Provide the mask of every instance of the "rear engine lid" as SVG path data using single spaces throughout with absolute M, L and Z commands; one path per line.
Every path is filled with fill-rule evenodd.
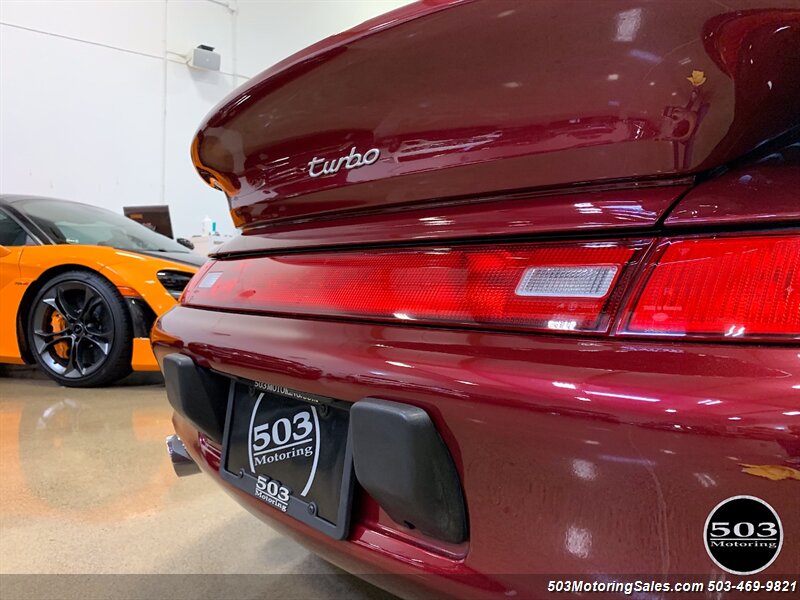
M 648 3 L 637 7 L 625 2 L 580 3 L 477 0 L 418 3 L 315 45 L 257 76 L 222 102 L 203 122 L 192 145 L 193 160 L 203 179 L 227 193 L 235 223 L 240 227 L 341 212 L 370 211 L 455 198 L 476 198 L 501 192 L 558 188 L 579 183 L 678 178 L 724 165 L 800 123 L 800 4 L 795 0 L 775 0 L 773 8 L 750 8 L 753 2 L 733 1 L 728 9 L 713 1 Z

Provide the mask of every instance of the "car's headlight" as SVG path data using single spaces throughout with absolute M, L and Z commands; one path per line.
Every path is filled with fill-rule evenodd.
M 177 300 L 192 277 L 194 275 L 186 272 L 171 270 L 162 270 L 157 273 L 157 277 L 160 282 L 173 298 Z

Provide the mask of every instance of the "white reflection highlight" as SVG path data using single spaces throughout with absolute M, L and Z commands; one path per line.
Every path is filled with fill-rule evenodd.
M 399 367 L 408 368 L 413 369 L 414 367 L 408 364 L 402 362 L 396 361 L 385 361 L 386 363 L 387 364 Z
M 595 464 L 589 461 L 578 459 L 572 460 L 572 471 L 575 476 L 583 480 L 590 481 L 595 479 L 597 475 Z
M 115 254 L 116 254 L 123 257 L 130 258 L 142 261 L 147 259 L 147 257 L 135 254 L 133 254 L 121 251 L 116 251 Z
M 439 217 L 433 216 L 435 217 L 424 217 L 417 220 L 423 223 L 433 225 L 449 225 L 453 223 L 453 221 L 444 217 Z
M 555 387 L 569 389 L 576 389 L 576 385 L 574 384 L 565 382 L 553 381 L 552 384 Z
M 745 330 L 745 326 L 739 326 L 733 325 L 723 334 L 727 337 L 740 337 L 744 334 Z
M 716 481 L 709 475 L 704 473 L 693 473 L 693 475 L 697 480 L 703 487 L 708 488 L 713 487 L 717 485 Z
M 591 550 L 592 538 L 590 530 L 572 525 L 567 529 L 565 537 L 565 549 L 571 554 L 579 558 L 588 558 Z
M 617 14 L 616 25 L 616 34 L 613 41 L 622 42 L 630 42 L 634 41 L 641 25 L 642 8 L 633 8 L 633 9 L 621 12 Z
M 628 52 L 629 56 L 633 57 L 652 64 L 657 64 L 663 61 L 661 57 L 653 53 L 643 50 L 637 49 L 633 49 Z
M 601 392 L 587 391 L 586 394 L 589 395 L 607 397 L 622 399 L 627 399 L 631 400 L 655 403 L 660 402 L 660 399 L 645 397 L 635 396 L 631 395 L 619 394 L 607 392 Z
M 656 463 L 653 461 L 648 459 L 632 458 L 627 456 L 609 455 L 601 455 L 598 457 L 602 460 L 609 462 L 625 464 L 633 464 L 647 466 L 654 466 Z

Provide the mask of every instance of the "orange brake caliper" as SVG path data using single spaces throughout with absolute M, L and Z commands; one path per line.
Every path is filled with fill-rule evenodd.
M 53 311 L 51 318 L 51 327 L 53 332 L 58 332 L 63 331 L 66 327 L 66 322 L 63 316 L 58 311 Z M 69 345 L 66 341 L 56 343 L 53 348 L 58 356 L 64 359 L 68 358 Z

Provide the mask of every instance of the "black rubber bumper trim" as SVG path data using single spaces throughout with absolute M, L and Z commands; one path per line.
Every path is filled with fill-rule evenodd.
M 221 444 L 223 436 L 230 380 L 197 366 L 191 358 L 175 352 L 164 357 L 162 367 L 168 399 L 174 410 L 185 418 L 201 432 L 214 441 Z
M 448 449 L 427 412 L 418 407 L 380 399 L 368 398 L 355 403 L 351 410 L 351 429 L 354 465 L 358 482 L 380 505 L 394 521 L 446 542 L 461 543 L 469 537 L 466 505 L 458 474 Z

